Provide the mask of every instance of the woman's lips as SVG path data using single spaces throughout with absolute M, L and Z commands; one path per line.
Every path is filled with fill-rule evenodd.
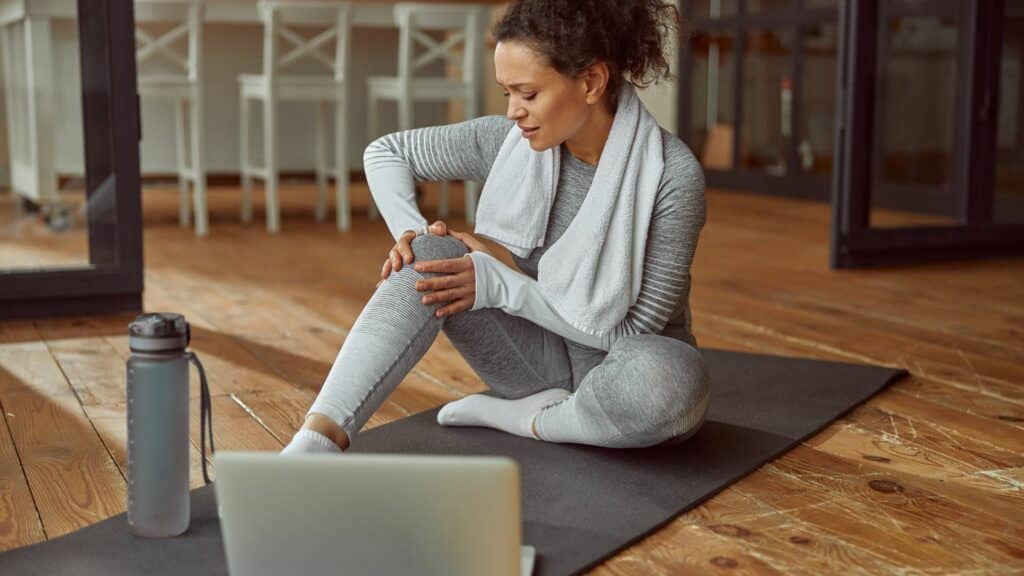
M 531 129 L 522 129 L 521 127 L 523 137 L 528 138 L 532 138 L 539 130 L 539 126 Z

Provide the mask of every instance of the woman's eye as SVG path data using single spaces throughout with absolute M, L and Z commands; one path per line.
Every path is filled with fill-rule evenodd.
M 535 93 L 528 96 L 524 96 L 525 101 L 526 100 L 533 100 L 537 94 Z M 510 94 L 506 92 L 503 92 L 503 96 L 507 98 L 508 96 L 509 98 Z

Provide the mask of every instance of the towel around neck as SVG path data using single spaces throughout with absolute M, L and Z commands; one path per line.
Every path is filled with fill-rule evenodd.
M 539 263 L 537 280 L 546 298 L 563 318 L 580 330 L 600 337 L 619 324 L 639 295 L 648 230 L 664 165 L 661 130 L 640 99 L 631 83 L 624 81 L 610 133 L 603 149 L 589 190 L 578 212 L 564 233 L 542 256 Z M 513 126 L 501 146 L 484 185 L 478 207 L 475 234 L 494 240 L 523 259 L 535 248 L 544 245 L 548 220 L 558 183 L 560 152 L 559 146 L 535 152 L 517 125 Z

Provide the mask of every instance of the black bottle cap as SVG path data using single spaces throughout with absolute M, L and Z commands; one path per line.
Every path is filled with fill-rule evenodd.
M 137 316 L 129 325 L 129 339 L 130 347 L 133 351 L 144 352 L 154 352 L 184 350 L 188 345 L 190 338 L 190 328 L 183 315 L 175 313 L 147 313 Z

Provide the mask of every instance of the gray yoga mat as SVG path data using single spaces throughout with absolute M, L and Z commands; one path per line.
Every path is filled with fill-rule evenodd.
M 707 420 L 699 432 L 682 445 L 626 450 L 539 442 L 481 428 L 449 428 L 436 425 L 436 408 L 365 432 L 353 443 L 352 452 L 506 455 L 518 461 L 520 467 L 523 516 L 523 542 L 537 548 L 536 575 L 567 574 L 586 570 L 665 524 L 680 513 L 695 506 L 818 431 L 907 372 L 872 366 L 704 349 L 714 383 Z M 177 538 L 153 540 L 130 536 L 124 513 L 55 539 L 0 554 L 0 574 L 97 576 L 146 574 L 156 576 L 179 574 L 214 575 L 227 574 L 212 485 L 192 491 L 192 521 L 189 531 Z

